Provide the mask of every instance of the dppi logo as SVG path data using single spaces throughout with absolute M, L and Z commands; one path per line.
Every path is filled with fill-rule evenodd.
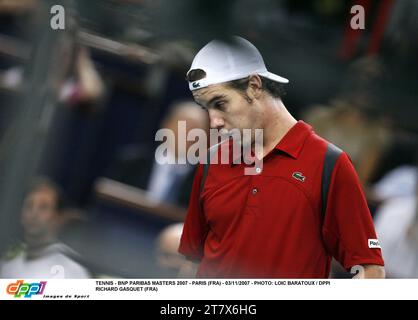
M 43 294 L 47 281 L 42 281 L 38 283 L 26 283 L 25 284 L 23 280 L 18 280 L 16 283 L 12 283 L 8 285 L 7 289 L 7 293 L 11 295 L 15 295 L 13 296 L 19 298 L 23 295 L 26 298 L 30 298 L 33 296 L 31 295 L 36 295 Z

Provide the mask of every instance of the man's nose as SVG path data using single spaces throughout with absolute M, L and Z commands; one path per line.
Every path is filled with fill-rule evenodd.
M 209 110 L 210 126 L 213 129 L 222 129 L 224 126 L 225 125 L 223 117 L 215 110 Z

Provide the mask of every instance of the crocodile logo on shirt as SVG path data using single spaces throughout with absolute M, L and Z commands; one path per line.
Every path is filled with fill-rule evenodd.
M 294 172 L 292 175 L 292 177 L 302 182 L 304 182 L 306 178 L 301 172 Z

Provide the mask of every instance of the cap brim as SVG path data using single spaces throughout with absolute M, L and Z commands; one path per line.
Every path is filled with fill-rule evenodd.
M 273 81 L 275 81 L 281 83 L 289 83 L 289 81 L 288 79 L 275 74 L 267 71 L 267 72 L 260 73 L 258 74 L 269 79 Z

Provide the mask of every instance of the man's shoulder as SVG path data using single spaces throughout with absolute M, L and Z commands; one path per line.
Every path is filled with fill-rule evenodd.
M 342 165 L 348 165 L 352 162 L 348 154 L 336 144 L 322 137 L 312 130 L 311 134 L 308 137 L 305 141 L 302 149 L 301 156 L 302 161 L 311 163 L 316 168 L 325 164 L 326 163 L 334 163 L 333 167 L 338 167 Z
M 65 278 L 90 278 L 90 274 L 88 270 L 86 268 L 76 261 L 75 261 L 66 255 L 61 253 L 56 256 L 56 261 L 60 263 L 58 265 L 63 267 L 64 275 Z
M 50 247 L 48 251 L 44 257 L 44 259 L 55 265 L 62 266 L 65 274 L 65 278 L 89 278 L 89 273 L 85 267 L 80 263 L 79 264 L 80 256 L 73 249 L 62 243 L 56 243 Z
M 322 158 L 325 154 L 329 145 L 333 145 L 333 143 L 324 138 L 316 133 L 316 132 L 312 130 L 311 134 L 308 136 L 304 143 L 303 150 L 309 152 L 312 156 L 316 155 L 321 157 Z
M 24 253 L 19 253 L 18 255 L 12 258 L 0 261 L 0 278 L 13 278 L 20 269 L 21 271 L 24 266 Z
M 307 143 L 314 144 L 318 146 L 320 145 L 325 147 L 331 142 L 326 139 L 318 134 L 313 128 L 307 140 Z
M 10 258 L 0 260 L 0 267 L 12 267 L 17 264 L 21 264 L 24 259 L 24 255 L 26 255 L 22 252 L 20 252 L 20 253 Z

